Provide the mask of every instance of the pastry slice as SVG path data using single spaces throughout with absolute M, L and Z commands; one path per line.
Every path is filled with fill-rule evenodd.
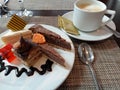
M 22 37 L 21 37 L 20 41 L 14 44 L 14 52 L 15 54 L 21 61 L 22 62 L 26 65 L 29 66 L 33 66 L 38 60 L 39 59 L 42 57 L 42 53 L 38 47 L 34 46 L 27 41 L 29 40 L 27 40 Z
M 65 61 L 63 57 L 51 46 L 46 43 L 44 44 L 39 44 L 39 47 L 42 52 L 48 57 L 59 64 L 63 66 L 65 66 Z
M 59 28 L 62 28 L 68 33 L 76 35 L 79 35 L 78 29 L 73 25 L 72 21 L 69 20 L 61 16 L 58 16 L 58 24 Z
M 34 33 L 39 33 L 44 35 L 46 39 L 47 42 L 57 46 L 59 46 L 63 48 L 71 50 L 71 46 L 69 42 L 68 42 L 59 35 L 47 29 L 40 25 L 35 25 L 29 28 L 29 30 L 30 30 Z
M 22 57 L 22 60 L 26 63 L 24 64 L 28 64 L 28 62 L 31 62 L 29 65 L 30 65 L 34 64 L 32 62 L 33 62 L 39 58 L 40 58 L 41 54 L 44 54 L 45 55 L 52 60 L 63 66 L 65 66 L 65 61 L 63 57 L 51 46 L 46 43 L 44 44 L 38 44 L 34 43 L 30 40 L 25 39 L 22 37 L 20 41 L 20 45 L 18 45 L 15 49 L 16 55 L 20 57 L 21 59 Z
M 22 31 L 12 32 L 11 32 L 1 37 L 2 41 L 6 44 L 12 44 L 12 45 L 18 41 L 19 41 L 22 35 L 24 38 L 28 38 L 28 39 L 32 37 L 32 32 L 29 30 L 20 30 Z

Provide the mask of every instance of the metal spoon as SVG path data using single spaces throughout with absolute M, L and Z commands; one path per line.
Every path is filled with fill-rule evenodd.
M 100 85 L 99 85 L 94 71 L 92 65 L 93 59 L 94 61 L 94 56 L 93 52 L 91 48 L 88 44 L 84 43 L 83 43 L 79 45 L 78 50 L 79 56 L 81 60 L 84 64 L 88 65 L 89 68 L 92 74 L 94 81 L 94 82 L 96 86 L 96 90 L 101 90 L 101 89 Z
M 105 26 L 118 38 L 120 38 L 120 32 L 113 30 L 110 26 L 106 25 Z

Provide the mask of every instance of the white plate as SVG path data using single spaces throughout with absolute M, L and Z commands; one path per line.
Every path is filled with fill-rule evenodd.
M 23 73 L 20 77 L 16 77 L 15 73 L 13 70 L 8 76 L 4 76 L 4 71 L 0 73 L 0 90 L 55 90 L 57 88 L 62 84 L 69 74 L 73 66 L 75 58 L 75 52 L 73 44 L 69 37 L 64 33 L 57 28 L 53 26 L 47 25 L 42 24 L 42 26 L 58 34 L 69 42 L 70 42 L 72 49 L 69 51 L 60 50 L 58 49 L 59 54 L 63 57 L 68 65 L 68 68 L 65 68 L 55 63 L 54 63 L 52 68 L 52 72 L 47 72 L 47 73 L 43 75 L 39 75 L 38 73 L 34 73 L 34 75 L 29 77 L 25 74 Z M 10 32 L 8 29 L 7 31 L 1 34 L 0 35 L 1 36 L 2 36 Z M 33 25 L 31 24 L 30 24 L 25 27 L 26 29 L 30 27 L 31 26 Z
M 106 27 L 101 27 L 103 28 L 99 28 L 98 30 L 91 32 L 85 33 L 87 32 L 83 32 L 79 30 L 80 35 L 73 35 L 66 32 L 68 35 L 76 39 L 87 41 L 98 41 L 106 39 L 112 36 L 114 34 L 110 32 Z M 72 21 L 73 13 L 73 11 L 71 11 L 69 12 L 64 14 L 63 17 L 64 17 Z M 112 21 L 107 25 L 109 26 L 115 30 L 116 30 L 116 27 L 113 21 Z M 103 22 L 104 22 L 109 19 L 107 16 L 104 16 L 103 18 Z

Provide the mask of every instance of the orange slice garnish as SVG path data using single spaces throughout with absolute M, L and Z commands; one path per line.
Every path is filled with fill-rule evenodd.
M 34 33 L 36 34 L 33 34 L 32 42 L 37 43 L 39 44 L 47 42 L 46 41 L 44 35 L 38 33 Z

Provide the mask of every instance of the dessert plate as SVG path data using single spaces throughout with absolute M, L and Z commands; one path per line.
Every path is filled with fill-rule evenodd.
M 64 31 L 66 30 L 62 30 L 70 36 L 76 39 L 87 41 L 98 41 L 106 39 L 112 36 L 113 34 L 114 33 L 110 32 L 110 29 L 109 31 L 106 27 L 102 27 L 92 32 L 84 32 L 79 30 L 80 35 L 73 35 L 66 32 Z M 73 15 L 73 11 L 71 11 L 66 13 L 62 16 L 72 21 Z M 107 25 L 109 26 L 115 30 L 116 30 L 116 27 L 113 21 L 112 21 Z M 102 21 L 104 22 L 108 20 L 109 18 L 106 16 L 104 16 Z
M 54 63 L 52 67 L 52 71 L 51 72 L 47 72 L 43 75 L 39 75 L 36 71 L 32 76 L 28 77 L 24 72 L 20 77 L 16 77 L 15 72 L 16 71 L 12 71 L 8 76 L 3 75 L 5 74 L 5 71 L 1 72 L 0 73 L 0 90 L 54 90 L 56 89 L 62 84 L 69 74 L 73 66 L 75 58 L 75 52 L 73 44 L 71 40 L 67 35 L 57 28 L 53 26 L 42 24 L 40 24 L 44 27 L 58 34 L 63 38 L 67 40 L 69 42 L 70 42 L 72 49 L 70 51 L 59 49 L 56 50 L 59 52 L 59 53 L 65 60 L 67 64 L 67 67 L 66 68 L 59 65 L 60 64 Z M 10 30 L 5 31 L 4 33 L 0 34 L 0 37 L 6 34 L 9 34 L 10 32 Z M 29 24 L 24 28 L 27 29 L 33 25 L 34 24 Z M 2 45 L 2 42 L 0 38 L 0 45 Z M 23 66 L 18 66 L 16 67 L 20 67 L 20 68 L 25 65 L 21 65 Z M 5 63 L 8 63 L 6 60 Z

